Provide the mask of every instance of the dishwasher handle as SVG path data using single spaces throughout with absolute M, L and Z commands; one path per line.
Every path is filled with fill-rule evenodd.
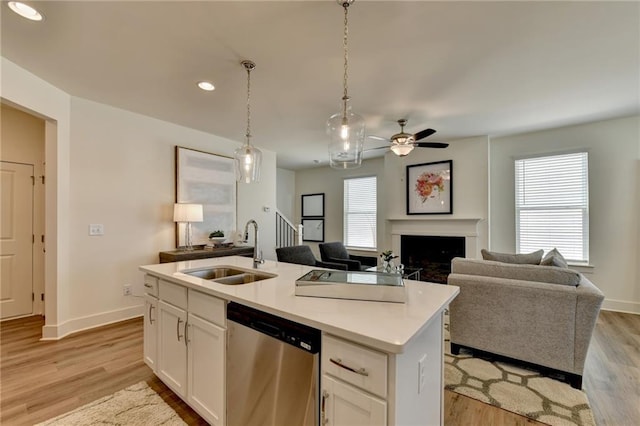
M 280 336 L 281 332 L 280 328 L 259 320 L 257 320 L 252 322 L 251 326 L 256 330 L 276 338 Z

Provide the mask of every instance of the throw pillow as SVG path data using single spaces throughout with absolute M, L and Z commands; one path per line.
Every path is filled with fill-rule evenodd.
M 553 266 L 565 268 L 568 268 L 568 265 L 565 259 L 555 247 L 547 253 L 544 257 L 540 263 L 540 265 L 549 266 Z
M 501 262 L 505 263 L 520 264 L 533 264 L 537 265 L 541 262 L 544 251 L 541 249 L 537 251 L 531 253 L 525 254 L 507 254 L 505 253 L 491 252 L 482 248 L 481 253 L 484 260 L 489 260 Z

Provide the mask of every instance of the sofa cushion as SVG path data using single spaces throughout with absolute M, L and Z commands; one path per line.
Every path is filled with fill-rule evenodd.
M 566 268 L 561 268 L 553 266 L 547 266 L 524 264 L 511 264 L 495 261 L 480 260 L 460 258 L 454 258 L 452 261 L 452 273 L 492 277 L 528 281 L 574 286 L 580 285 L 581 275 L 576 271 Z
M 532 264 L 539 265 L 542 259 L 542 256 L 544 252 L 542 249 L 531 253 L 525 254 L 510 254 L 493 252 L 483 249 L 482 248 L 481 253 L 484 260 L 488 260 L 514 264 Z
M 556 248 L 554 248 L 546 254 L 540 263 L 540 265 L 549 266 L 554 266 L 559 267 L 568 268 L 568 265 L 565 259 Z

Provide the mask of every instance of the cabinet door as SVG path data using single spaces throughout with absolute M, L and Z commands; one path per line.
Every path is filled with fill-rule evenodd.
M 157 362 L 158 320 L 158 299 L 148 294 L 145 294 L 144 333 L 144 362 L 155 372 L 156 370 Z
M 215 426 L 222 426 L 226 423 L 224 419 L 225 409 L 225 353 L 226 331 L 216 325 L 189 313 L 188 318 L 187 340 L 188 344 L 188 404 L 211 424 Z
M 335 379 L 323 373 L 322 380 L 321 405 L 321 424 L 325 424 L 336 426 L 353 426 L 368 425 L 383 426 L 387 424 L 387 411 L 386 402 L 368 394 L 352 386 Z
M 187 377 L 187 349 L 185 335 L 187 315 L 185 310 L 178 308 L 163 301 L 159 301 L 159 328 L 158 357 L 157 374 L 159 378 L 177 394 L 185 399 L 187 395 L 186 383 Z

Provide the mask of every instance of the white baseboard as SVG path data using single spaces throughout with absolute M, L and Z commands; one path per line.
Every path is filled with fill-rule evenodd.
M 144 305 L 138 305 L 117 310 L 105 312 L 84 317 L 75 318 L 56 325 L 46 325 L 43 327 L 42 340 L 58 340 L 71 334 L 82 331 L 137 317 L 144 316 Z
M 625 313 L 640 314 L 640 302 L 632 302 L 616 300 L 609 299 L 605 299 L 603 303 L 602 309 L 604 310 L 621 312 Z

